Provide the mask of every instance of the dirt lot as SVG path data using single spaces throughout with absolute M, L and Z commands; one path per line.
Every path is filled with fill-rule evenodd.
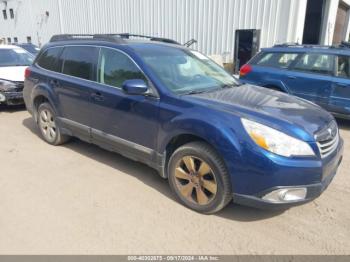
M 208 216 L 198 214 L 183 207 L 175 201 L 166 181 L 162 179 L 150 168 L 99 148 L 76 140 L 64 146 L 54 147 L 47 144 L 38 137 L 36 127 L 29 114 L 22 108 L 12 109 L 4 108 L 0 110 L 0 254 L 161 254 L 341 254 L 350 254 L 350 122 L 341 122 L 341 132 L 345 142 L 344 160 L 336 177 L 325 193 L 314 202 L 282 212 L 261 211 L 232 204 L 219 214 Z

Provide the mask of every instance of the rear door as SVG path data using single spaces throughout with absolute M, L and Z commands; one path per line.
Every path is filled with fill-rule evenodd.
M 240 77 L 244 82 L 267 87 L 280 89 L 286 91 L 283 81 L 283 76 L 289 71 L 287 71 L 290 66 L 294 61 L 300 54 L 296 52 L 262 52 L 250 61 L 249 65 L 252 66 L 252 70 L 245 75 Z
M 68 46 L 64 48 L 61 56 L 62 62 L 62 74 L 51 78 L 49 82 L 56 94 L 61 115 L 60 120 L 72 131 L 74 135 L 79 137 L 84 140 L 88 141 L 90 140 L 89 129 L 91 106 L 90 105 L 90 93 L 91 89 L 95 83 L 92 81 L 96 81 L 96 64 L 98 57 L 98 48 L 91 46 Z
M 330 96 L 332 85 L 332 77 L 334 73 L 334 66 L 335 56 L 331 54 L 313 53 L 304 53 L 294 64 L 291 70 L 284 75 L 283 80 L 290 93 L 314 102 L 328 109 L 328 101 Z
M 332 89 L 329 101 L 329 106 L 331 111 L 338 113 L 350 115 L 350 56 L 338 55 L 336 62 L 336 74 L 333 82 Z

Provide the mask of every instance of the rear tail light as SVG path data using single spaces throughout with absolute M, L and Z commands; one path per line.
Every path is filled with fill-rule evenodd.
M 28 66 L 25 70 L 24 78 L 25 77 L 26 78 L 30 77 L 31 72 L 29 67 Z
M 252 67 L 248 64 L 246 64 L 242 66 L 240 70 L 240 76 L 244 76 L 251 72 L 252 71 Z

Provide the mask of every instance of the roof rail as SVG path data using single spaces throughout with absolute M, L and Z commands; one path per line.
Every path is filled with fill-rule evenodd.
M 125 43 L 125 42 L 122 38 L 117 36 L 118 35 L 95 34 L 61 34 L 59 35 L 53 35 L 50 40 L 50 42 L 64 41 L 75 40 L 97 40 L 113 42 L 118 43 Z
M 310 48 L 333 48 L 346 47 L 350 48 L 350 43 L 348 42 L 342 42 L 342 45 L 337 46 L 333 45 L 326 45 L 308 44 L 290 43 L 276 44 L 272 47 L 293 47 Z
M 344 41 L 342 41 L 340 45 L 339 43 L 339 47 L 344 48 L 350 48 L 350 42 Z
M 296 42 L 291 42 L 293 43 L 286 43 L 276 44 L 272 47 L 283 47 L 296 46 L 300 46 L 300 44 Z
M 174 40 L 168 38 L 164 38 L 160 37 L 151 36 L 136 34 L 124 33 L 117 34 L 117 35 L 123 38 L 128 39 L 131 37 L 142 38 L 146 38 L 150 40 L 151 41 L 155 41 L 169 43 L 174 44 L 181 45 L 180 43 Z
M 65 34 L 55 35 L 51 37 L 50 42 L 64 41 L 73 40 L 96 40 L 112 42 L 117 43 L 126 43 L 125 39 L 129 39 L 130 37 L 145 38 L 149 39 L 151 41 L 155 41 L 181 45 L 181 44 L 172 39 L 157 37 L 142 35 L 133 34 L 125 33 L 120 33 L 118 34 Z

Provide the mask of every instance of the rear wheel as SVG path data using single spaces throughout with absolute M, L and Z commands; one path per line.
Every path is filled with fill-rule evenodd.
M 221 210 L 232 199 L 231 190 L 231 184 L 227 170 L 222 160 L 212 147 L 205 143 L 201 142 L 194 142 L 185 145 L 177 149 L 171 157 L 169 161 L 169 182 L 172 189 L 180 201 L 186 206 L 198 212 L 210 214 Z
M 44 140 L 48 143 L 52 145 L 59 145 L 64 143 L 68 141 L 69 137 L 70 136 L 62 135 L 62 134 L 60 129 L 57 123 L 56 118 L 54 111 L 49 103 L 42 103 L 38 108 L 38 126 L 42 136 Z

